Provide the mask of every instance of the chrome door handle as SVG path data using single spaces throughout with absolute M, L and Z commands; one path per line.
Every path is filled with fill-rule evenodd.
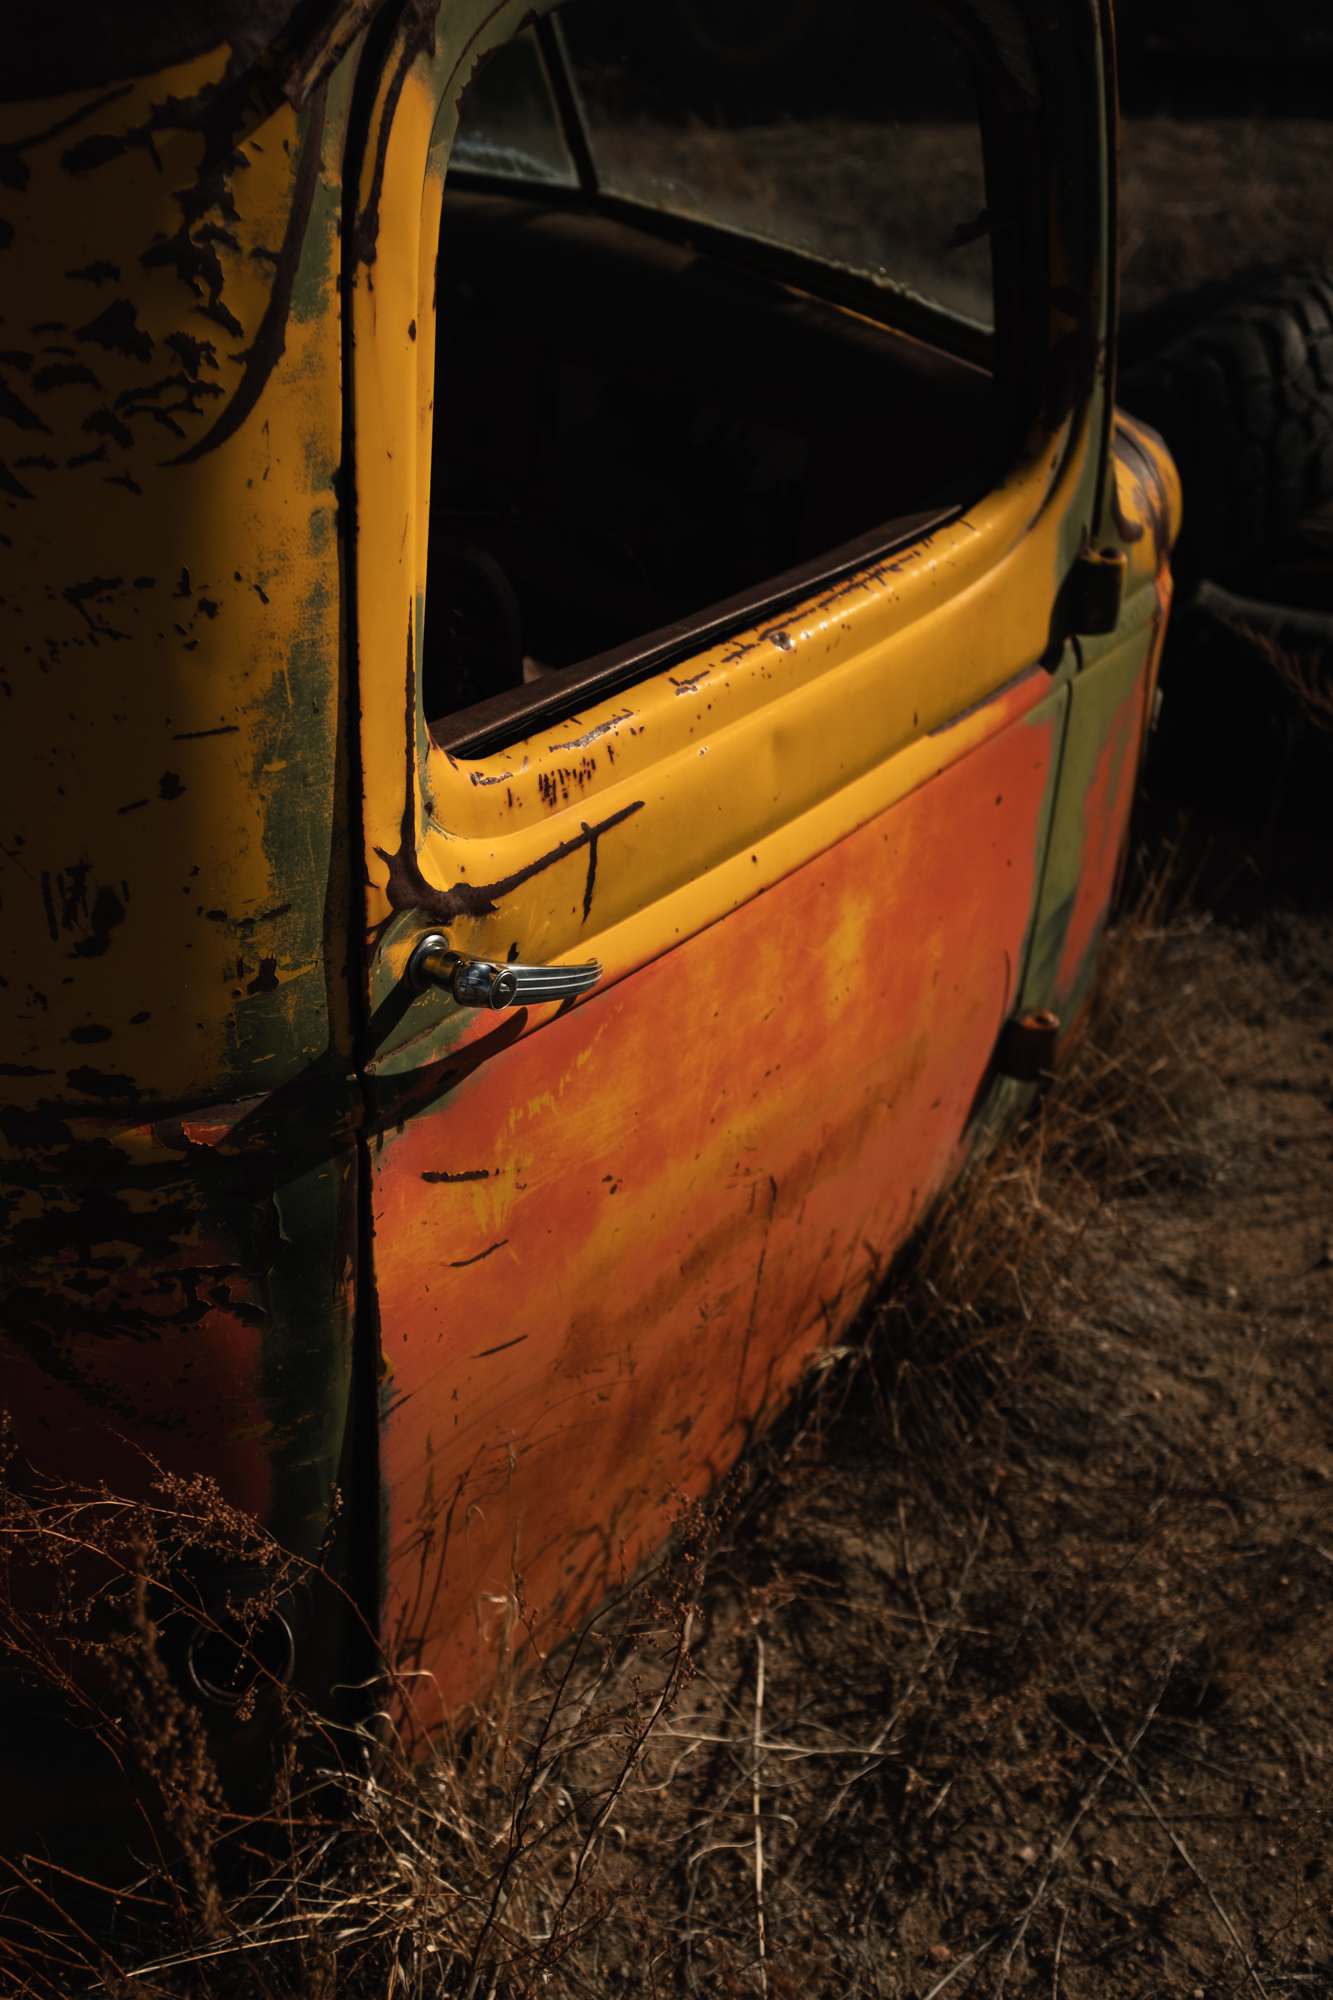
M 569 965 L 500 964 L 453 950 L 444 934 L 430 932 L 417 943 L 408 962 L 406 978 L 419 991 L 433 986 L 450 994 L 460 1006 L 493 1009 L 576 997 L 597 983 L 603 971 L 598 961 Z

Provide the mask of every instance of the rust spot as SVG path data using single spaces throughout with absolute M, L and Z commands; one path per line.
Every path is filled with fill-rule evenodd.
M 70 1088 L 82 1094 L 103 1098 L 127 1099 L 135 1102 L 142 1093 L 133 1079 L 123 1075 L 105 1072 L 87 1065 L 67 1071 L 67 1081 Z
M 111 304 L 92 320 L 77 330 L 79 338 L 130 358 L 145 362 L 152 358 L 153 340 L 139 325 L 135 305 L 129 299 L 120 299 Z
M 78 384 L 89 384 L 96 388 L 101 386 L 93 371 L 81 363 L 57 362 L 43 367 L 33 377 L 34 390 L 41 391 Z
M 124 448 L 133 444 L 133 434 L 128 427 L 111 409 L 103 407 L 93 411 L 84 421 L 81 429 L 95 436 L 104 436 Z M 122 474 L 122 479 L 129 476 Z
M 78 862 L 56 872 L 54 878 L 46 869 L 41 872 L 41 889 L 51 942 L 58 941 L 60 932 L 88 931 L 73 947 L 73 955 L 81 957 L 101 956 L 108 948 L 110 932 L 125 919 L 123 901 L 109 885 L 97 886 L 90 907 L 88 897 L 89 862 Z
M 588 730 L 583 734 L 559 744 L 548 745 L 548 750 L 554 753 L 585 747 L 618 727 L 620 723 L 632 719 L 634 711 L 626 708 Z
M 317 186 L 322 151 L 326 90 L 322 84 L 311 94 L 308 118 L 297 163 L 291 203 L 268 302 L 259 326 L 245 349 L 245 372 L 236 390 L 206 434 L 167 462 L 175 466 L 192 462 L 229 438 L 254 408 L 275 366 L 285 351 L 286 332 L 296 275 Z M 211 301 L 215 316 L 224 324 L 232 318 L 221 304 L 220 266 L 217 286 Z M 228 329 L 238 335 L 243 330 L 233 322 Z M 181 235 L 189 243 L 188 224 L 182 227 Z M 224 143 L 230 161 L 230 134 Z
M 11 421 L 19 428 L 49 433 L 49 429 L 34 411 L 4 383 L 0 381 L 0 417 Z

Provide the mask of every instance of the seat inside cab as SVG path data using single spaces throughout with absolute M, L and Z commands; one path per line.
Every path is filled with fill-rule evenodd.
M 449 718 L 735 599 L 898 518 L 961 504 L 988 480 L 999 440 L 992 376 L 978 360 L 893 326 L 891 294 L 882 318 L 839 301 L 838 271 L 814 261 L 774 271 L 753 231 L 723 229 L 599 187 L 533 173 L 533 151 L 503 143 L 518 71 L 513 47 L 465 96 L 440 233 L 433 461 L 422 688 L 426 716 L 444 740 Z M 692 125 L 656 100 L 634 102 L 630 129 L 620 87 L 611 109 L 613 179 L 616 140 L 640 162 L 689 147 Z M 736 122 L 730 128 L 750 163 L 801 139 L 763 105 L 748 126 Z M 535 65 L 570 60 L 570 41 L 529 42 L 521 85 L 532 94 Z M 596 111 L 603 69 L 585 67 L 582 100 Z M 942 158 L 938 120 L 927 136 Z

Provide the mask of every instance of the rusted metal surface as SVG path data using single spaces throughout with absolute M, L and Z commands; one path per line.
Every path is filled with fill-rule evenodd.
M 351 1134 L 331 1128 L 322 1106 L 317 1133 L 262 1099 L 127 1127 L 106 1119 L 6 1115 L 4 1322 L 4 1391 L 25 1457 L 58 1477 L 103 1477 L 119 1492 L 143 1491 L 156 1466 L 187 1476 L 203 1470 L 304 1554 L 313 1554 L 323 1537 L 341 1447 L 350 1376 Z
M 514 1639 L 520 1574 L 525 1618 L 545 1649 L 659 1537 L 680 1495 L 708 1485 L 790 1386 L 814 1347 L 839 1335 L 872 1277 L 955 1164 L 1013 989 L 1044 845 L 1062 707 L 1037 674 L 941 739 L 938 775 L 770 888 L 589 1001 L 518 1038 L 478 1023 L 457 1077 L 441 1062 L 432 1099 L 375 1147 L 376 1267 L 386 1370 L 383 1466 L 389 1532 L 389 1629 L 403 1658 L 430 1667 L 443 1700 L 472 1696 L 493 1668 L 499 1637 Z M 959 882 L 958 849 L 974 858 Z
M 358 1098 L 352 1050 L 337 469 L 342 455 L 341 320 L 338 289 L 341 151 L 350 73 L 310 91 L 298 109 L 211 33 L 181 63 L 134 79 L 110 46 L 64 47 L 61 96 L 0 106 L 4 175 L 0 545 L 5 825 L 0 838 L 0 1314 L 4 1394 L 22 1464 L 137 1496 L 163 1471 L 206 1476 L 308 1558 L 325 1544 L 344 1448 L 351 1379 Z
M 325 949 L 329 918 L 346 923 L 346 894 L 335 849 L 340 628 L 336 474 L 341 455 L 336 126 L 324 97 L 253 120 L 231 92 L 220 56 L 70 107 L 35 141 L 31 106 L 6 110 L 24 166 L 6 261 L 18 281 L 6 293 L 3 616 L 9 795 L 36 799 L 7 843 L 5 925 L 0 945 L 6 1049 L 17 1097 L 132 1113 L 155 1103 L 224 1101 L 290 1081 L 347 1039 L 348 994 Z
M 7 286 L 0 394 L 6 825 L 0 841 L 0 1334 L 21 1449 L 44 1466 L 140 1491 L 152 1465 L 205 1472 L 303 1554 L 319 1551 L 339 1480 L 354 1518 L 386 1525 L 376 1571 L 355 1579 L 386 1637 L 460 1700 L 482 1684 L 522 1587 L 542 1647 L 655 1540 L 677 1495 L 710 1483 L 828 1338 L 975 1138 L 1007 1018 L 1078 1007 L 1113 888 L 1166 612 L 1179 494 L 1161 446 L 1106 406 L 1108 142 L 1092 13 L 1040 4 L 968 6 L 999 48 L 1026 143 L 1067 166 L 1045 189 L 1050 268 L 1030 315 L 1041 415 L 1004 479 L 959 516 L 916 523 L 910 543 L 843 564 L 772 613 L 698 632 L 630 684 L 586 687 L 575 715 L 519 717 L 507 743 L 452 755 L 431 739 L 417 694 L 425 594 L 439 194 L 462 83 L 532 11 L 519 0 L 447 0 L 359 34 L 370 8 L 331 6 L 299 40 L 261 8 L 121 76 L 105 47 L 59 97 L 0 106 Z M 491 964 L 599 959 L 604 983 L 579 1004 L 481 1016 L 403 982 L 414 946 L 432 929 Z M 1085 547 L 1114 548 L 1124 594 L 1115 631 L 1078 637 L 1066 617 L 1070 571 Z
M 385 0 L 325 0 L 314 6 L 295 0 L 183 0 L 183 4 L 126 12 L 110 11 L 93 0 L 54 0 L 54 5 L 22 0 L 0 83 L 0 101 L 42 98 L 124 84 L 127 79 L 158 75 L 224 47 L 233 76 L 254 105 L 272 104 L 283 95 L 296 106 L 330 73 L 382 6 Z

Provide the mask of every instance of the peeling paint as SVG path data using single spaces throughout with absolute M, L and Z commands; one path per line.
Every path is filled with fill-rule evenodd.
M 253 36 L 165 53 L 155 72 L 69 85 L 58 114 L 0 106 L 4 258 L 24 300 L 0 387 L 7 744 L 22 830 L 4 839 L 0 1296 L 15 1419 L 77 1470 L 134 1486 L 144 1461 L 209 1472 L 296 1548 L 319 1549 L 340 1477 L 366 1519 L 384 1502 L 384 1573 L 359 1577 L 367 1606 L 455 1699 L 477 1692 L 494 1659 L 479 1608 L 521 1569 L 537 1632 L 552 1639 L 661 1533 L 673 1496 L 711 1480 L 857 1306 L 874 1274 L 975 1139 L 1006 1015 L 1085 992 L 1112 891 L 1167 601 L 1180 498 L 1166 454 L 1129 418 L 1117 424 L 1106 499 L 1130 572 L 1120 631 L 1079 648 L 1051 641 L 1058 592 L 1102 498 L 1094 287 L 1055 283 L 1043 305 L 1069 329 L 1053 360 L 1045 429 L 993 493 L 903 523 L 890 553 L 822 577 L 800 604 L 775 592 L 753 624 L 612 695 L 588 688 L 567 723 L 528 714 L 528 738 L 488 763 L 434 750 L 417 695 L 425 562 L 439 189 L 459 82 L 528 9 L 487 0 L 403 7 L 372 43 L 381 71 L 353 80 L 370 1 L 351 0 L 298 43 Z M 601 957 L 606 977 L 586 1000 L 484 1019 L 402 986 L 405 955 L 428 924 L 499 960 Z M 1026 102 L 1035 76 L 1009 0 L 969 0 Z M 348 1417 L 384 1364 L 382 1494 Z M 1060 280 L 1088 269 L 1088 216 L 1051 215 Z

